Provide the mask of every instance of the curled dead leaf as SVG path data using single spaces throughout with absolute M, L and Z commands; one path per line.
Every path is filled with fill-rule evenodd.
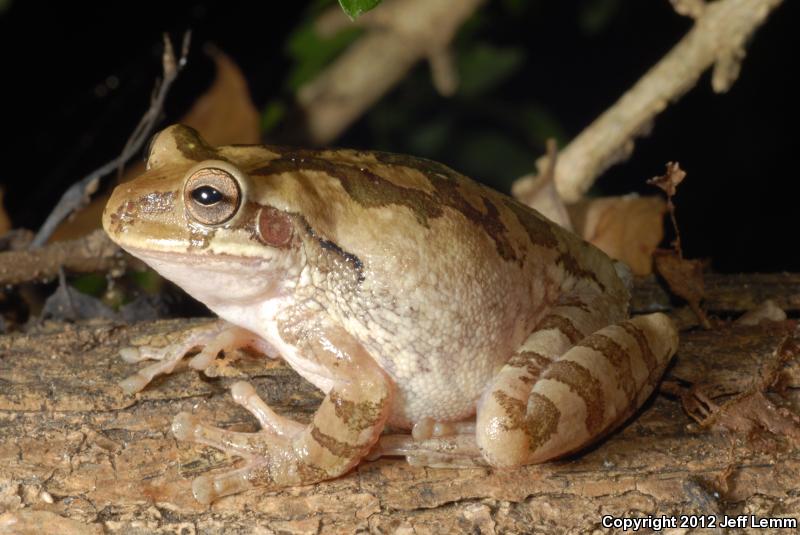
M 583 201 L 569 207 L 569 213 L 578 234 L 613 258 L 624 261 L 631 269 L 635 275 L 647 275 L 652 272 L 653 254 L 663 238 L 663 216 L 666 211 L 666 203 L 660 197 L 641 197 L 636 194 L 618 197 L 607 197 Z
M 681 169 L 679 162 L 668 162 L 666 165 L 666 171 L 664 175 L 654 177 L 647 181 L 648 184 L 658 187 L 664 191 L 670 197 L 674 196 L 677 191 L 677 186 L 683 181 L 686 176 L 686 172 Z
M 686 300 L 692 310 L 697 316 L 702 326 L 707 329 L 711 327 L 710 321 L 700 305 L 704 295 L 703 262 L 698 260 L 689 260 L 680 257 L 677 251 L 671 250 L 657 250 L 654 254 L 654 264 L 656 272 L 664 278 L 673 294 Z
M 800 416 L 785 407 L 777 407 L 765 394 L 767 390 L 781 384 L 781 377 L 787 364 L 800 356 L 800 330 L 795 329 L 793 333 L 784 337 L 773 353 L 772 358 L 767 360 L 753 379 L 748 389 L 720 404 L 715 403 L 705 392 L 703 388 L 696 386 L 680 394 L 684 410 L 703 427 L 726 430 L 738 434 L 752 436 L 756 433 L 764 433 L 785 439 L 795 447 L 800 446 Z

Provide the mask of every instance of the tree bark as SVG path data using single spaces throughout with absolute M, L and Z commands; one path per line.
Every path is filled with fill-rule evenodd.
M 700 389 L 718 404 L 748 389 L 785 339 L 797 330 L 795 320 L 745 327 L 727 324 L 710 331 L 687 331 L 661 391 L 621 429 L 591 449 L 564 461 L 509 470 L 473 469 L 457 470 L 414 468 L 398 457 L 361 463 L 354 471 L 333 481 L 275 492 L 256 490 L 222 499 L 206 508 L 192 498 L 190 479 L 208 470 L 229 467 L 237 462 L 212 448 L 177 442 L 168 430 L 174 414 L 189 410 L 224 428 L 256 431 L 256 420 L 232 402 L 227 387 L 242 377 L 252 381 L 265 400 L 280 413 L 307 422 L 322 396 L 281 362 L 248 356 L 220 369 L 221 377 L 209 378 L 189 369 L 157 380 L 136 397 L 126 396 L 115 384 L 142 365 L 125 364 L 116 353 L 132 337 L 179 328 L 195 320 L 173 320 L 124 325 L 99 320 L 79 324 L 45 323 L 24 332 L 0 336 L 0 533 L 344 533 L 363 531 L 382 533 L 517 533 L 612 532 L 602 528 L 602 515 L 621 517 L 712 515 L 796 516 L 799 510 L 800 450 L 787 437 L 762 429 L 748 436 L 701 427 L 687 416 L 678 397 L 663 393 Z M 799 275 L 785 275 L 786 279 L 758 276 L 722 277 L 709 288 L 724 287 L 723 278 L 739 297 L 721 301 L 727 313 L 766 294 L 797 295 Z M 796 357 L 780 366 L 782 394 L 768 393 L 767 398 L 790 417 L 800 413 L 800 364 Z

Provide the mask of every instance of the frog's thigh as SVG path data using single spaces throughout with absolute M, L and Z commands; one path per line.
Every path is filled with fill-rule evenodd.
M 305 348 L 312 352 L 316 363 L 324 367 L 334 383 L 315 414 L 311 423 L 306 426 L 278 416 L 264 403 L 246 383 L 234 383 L 232 390 L 235 400 L 256 416 L 264 429 L 256 433 L 243 433 L 224 430 L 203 423 L 188 413 L 178 414 L 173 423 L 173 431 L 177 438 L 211 446 L 246 459 L 245 466 L 232 471 L 201 476 L 193 482 L 193 492 L 198 501 L 209 503 L 222 496 L 261 486 L 271 488 L 309 484 L 339 476 L 354 466 L 369 450 L 377 439 L 388 415 L 392 386 L 384 372 L 357 342 L 341 329 L 323 326 L 313 329 L 316 339 Z
M 508 362 L 484 396 L 478 409 L 476 437 L 479 448 L 489 463 L 496 466 L 512 466 L 546 461 L 578 450 L 621 423 L 649 397 L 677 347 L 678 339 L 677 332 L 667 316 L 657 313 L 635 318 L 605 327 L 582 339 L 570 349 L 555 358 L 530 351 L 537 344 L 525 343 L 525 348 Z M 542 335 L 536 332 L 530 337 L 534 340 Z

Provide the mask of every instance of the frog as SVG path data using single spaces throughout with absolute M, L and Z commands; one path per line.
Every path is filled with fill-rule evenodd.
M 665 313 L 629 316 L 631 277 L 624 265 L 527 206 L 432 160 L 384 152 L 342 149 L 304 149 L 265 145 L 211 146 L 192 128 L 175 124 L 157 134 L 149 147 L 144 174 L 115 188 L 105 207 L 102 224 L 112 240 L 208 307 L 219 319 L 153 343 L 140 343 L 119 351 L 127 362 L 154 361 L 119 384 L 128 395 L 142 391 L 155 377 L 186 368 L 209 371 L 219 355 L 247 348 L 284 361 L 325 395 L 308 424 L 275 413 L 247 380 L 231 384 L 232 400 L 256 417 L 259 432 L 224 430 L 187 411 L 176 414 L 171 429 L 177 439 L 215 448 L 244 460 L 235 468 L 202 474 L 192 481 L 193 496 L 205 505 L 225 496 L 257 488 L 270 491 L 343 477 L 361 462 L 398 455 L 414 465 L 442 468 L 481 467 L 500 470 L 560 459 L 577 454 L 621 426 L 651 397 L 678 345 L 677 329 Z

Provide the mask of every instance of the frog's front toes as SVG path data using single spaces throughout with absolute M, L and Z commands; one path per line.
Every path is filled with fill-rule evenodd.
M 186 354 L 201 347 L 200 352 L 189 360 L 189 367 L 199 370 L 205 370 L 214 363 L 218 354 L 223 351 L 230 352 L 243 347 L 251 347 L 272 357 L 277 353 L 265 342 L 251 332 L 222 321 L 218 321 L 166 335 L 159 335 L 140 340 L 140 344 L 120 349 L 120 356 L 127 362 L 135 363 L 145 360 L 157 360 L 119 383 L 120 387 L 129 395 L 141 391 L 158 375 L 170 374 L 179 369 Z

